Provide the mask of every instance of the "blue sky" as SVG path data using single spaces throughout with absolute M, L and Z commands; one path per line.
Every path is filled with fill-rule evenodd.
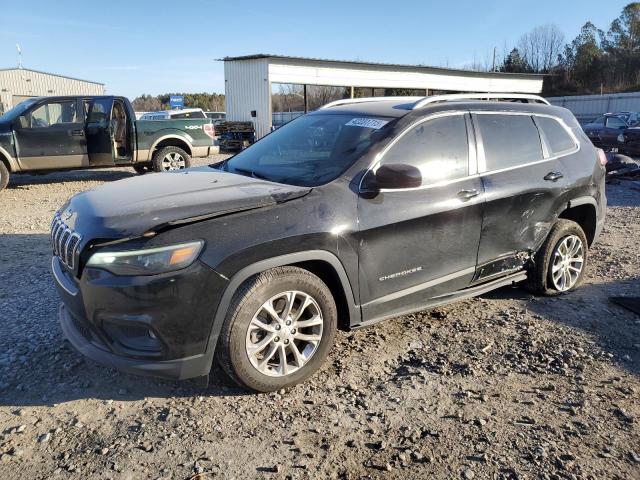
M 3 0 L 0 30 L 0 68 L 13 67 L 17 64 L 16 43 L 22 44 L 24 67 L 104 82 L 109 93 L 134 97 L 143 93 L 157 94 L 173 91 L 196 92 L 224 92 L 223 64 L 213 60 L 226 56 L 266 53 L 337 59 L 459 67 L 487 57 L 495 46 L 500 50 L 516 43 L 520 35 L 541 24 L 556 23 L 570 41 L 588 19 L 604 30 L 629 1 L 607 0 L 505 0 L 409 1 L 289 0 L 283 1 L 193 0 L 180 2 L 131 0 L 77 1 Z

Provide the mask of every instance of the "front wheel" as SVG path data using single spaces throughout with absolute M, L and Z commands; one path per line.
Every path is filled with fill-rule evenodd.
M 191 164 L 191 156 L 184 150 L 175 146 L 168 146 L 156 151 L 153 156 L 152 162 L 154 171 L 159 172 L 174 171 L 189 168 Z
M 308 271 L 297 267 L 279 267 L 259 274 L 246 281 L 235 294 L 224 322 L 216 351 L 217 360 L 231 378 L 241 385 L 260 392 L 267 392 L 289 387 L 305 380 L 321 367 L 333 343 L 337 327 L 337 312 L 335 302 L 329 289 L 322 280 Z
M 544 295 L 556 295 L 576 289 L 583 281 L 588 255 L 588 244 L 584 231 L 577 223 L 570 220 L 560 219 L 552 228 L 546 240 L 534 257 L 534 267 L 529 271 L 526 286 L 532 293 Z

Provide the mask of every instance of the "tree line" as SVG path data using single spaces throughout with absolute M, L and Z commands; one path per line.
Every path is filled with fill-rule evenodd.
M 200 108 L 205 111 L 225 111 L 225 98 L 224 94 L 210 93 L 167 93 L 155 96 L 144 94 L 134 99 L 132 104 L 135 111 L 154 111 L 170 109 L 169 99 L 171 95 L 180 95 L 184 97 L 184 108 Z
M 571 42 L 565 43 L 564 35 L 556 25 L 543 25 L 522 36 L 515 47 L 502 56 L 498 69 L 503 72 L 522 73 L 538 73 L 549 74 L 545 77 L 543 93 L 547 95 L 561 95 L 603 93 L 611 93 L 640 90 L 640 2 L 633 2 L 624 7 L 618 18 L 614 19 L 606 31 L 599 28 L 591 22 L 585 23 L 580 32 Z M 482 69 L 486 70 L 486 59 Z

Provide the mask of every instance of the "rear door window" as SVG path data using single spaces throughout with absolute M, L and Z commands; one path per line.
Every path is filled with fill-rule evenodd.
M 481 114 L 477 114 L 476 117 L 483 143 L 487 171 L 497 170 L 514 167 L 543 159 L 542 146 L 538 130 L 531 116 L 527 115 Z
M 469 146 L 465 119 L 463 114 L 457 114 L 432 119 L 421 123 L 409 129 L 385 154 L 382 161 L 382 165 L 397 164 L 409 164 L 419 169 L 423 179 L 423 186 L 443 181 L 464 177 L 468 175 L 469 157 Z
M 551 155 L 560 155 L 576 148 L 576 143 L 563 126 L 555 119 L 548 117 L 544 117 L 536 116 L 536 122 L 544 135 L 548 147 Z

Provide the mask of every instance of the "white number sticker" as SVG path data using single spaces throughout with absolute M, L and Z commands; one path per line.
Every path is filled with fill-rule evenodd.
M 380 129 L 389 122 L 385 120 L 376 119 L 372 118 L 354 118 L 344 125 L 349 126 L 353 126 L 365 128 Z

